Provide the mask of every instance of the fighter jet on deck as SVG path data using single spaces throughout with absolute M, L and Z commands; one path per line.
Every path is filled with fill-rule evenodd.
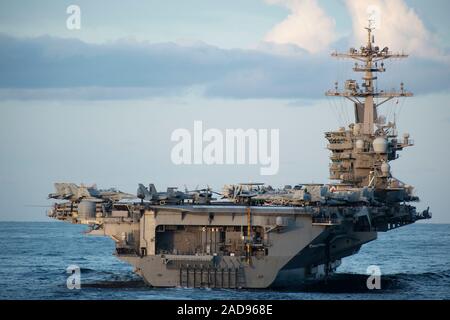
M 193 196 L 189 194 L 179 191 L 174 187 L 168 187 L 166 192 L 158 192 L 154 184 L 149 184 L 149 188 L 146 188 L 143 184 L 139 184 L 137 191 L 137 197 L 143 201 L 147 201 L 152 203 L 165 204 L 169 203 L 170 204 L 180 204 L 184 202 L 184 200 L 193 200 Z
M 110 201 L 114 202 L 119 201 L 126 199 L 135 199 L 136 196 L 117 190 L 113 188 L 104 190 L 97 189 L 96 185 L 88 186 L 83 185 L 83 184 L 79 186 L 73 183 L 55 183 L 54 185 L 56 192 L 48 195 L 48 199 L 68 200 L 72 202 L 78 202 L 84 199 L 101 202 L 106 201 Z

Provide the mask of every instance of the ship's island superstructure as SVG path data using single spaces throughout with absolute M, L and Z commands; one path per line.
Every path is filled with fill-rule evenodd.
M 397 152 L 414 144 L 407 134 L 398 140 L 395 123 L 385 123 L 385 118 L 377 113 L 377 108 L 390 99 L 413 96 L 402 87 L 399 92 L 377 91 L 374 86 L 375 74 L 386 71 L 383 63 L 385 59 L 407 57 L 376 46 L 369 26 L 367 44 L 358 50 L 353 48 L 344 54 L 332 53 L 333 56 L 357 60 L 353 71 L 363 73 L 362 83 L 352 80 L 346 80 L 344 90 L 329 90 L 326 95 L 346 98 L 354 103 L 355 122 L 344 128 L 325 134 L 331 154 L 330 177 L 334 184 L 304 184 L 277 189 L 261 184 L 226 185 L 217 200 L 216 193 L 208 189 L 181 192 L 174 188 L 168 188 L 166 192 L 158 192 L 152 183 L 147 187 L 140 185 L 136 196 L 113 190 L 98 190 L 95 186 L 89 187 L 63 183 L 54 184 L 57 192 L 48 197 L 60 200 L 48 213 L 50 217 L 75 223 L 88 224 L 90 233 L 110 236 L 116 243 L 115 256 L 133 265 L 137 273 L 151 286 L 167 287 L 259 288 L 292 286 L 330 276 L 339 265 L 342 258 L 356 254 L 362 245 L 378 238 L 376 234 L 432 217 L 428 209 L 420 213 L 409 203 L 420 200 L 413 193 L 413 187 L 403 183 L 392 176 L 389 163 L 398 157 Z

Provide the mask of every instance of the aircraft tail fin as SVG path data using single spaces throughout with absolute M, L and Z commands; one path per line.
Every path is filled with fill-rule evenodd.
M 157 191 L 155 186 L 152 182 L 150 185 L 149 183 L 149 191 L 151 195 L 156 195 L 157 193 Z
M 137 197 L 143 200 L 146 199 L 150 199 L 151 197 L 151 195 L 147 188 L 142 184 L 139 184 L 137 191 Z

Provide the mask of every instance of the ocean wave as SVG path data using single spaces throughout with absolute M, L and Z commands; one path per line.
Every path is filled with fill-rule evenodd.
M 388 274 L 382 275 L 380 279 L 382 291 L 378 290 L 372 290 L 368 289 L 367 284 L 368 275 L 364 274 L 342 273 L 336 274 L 325 280 L 315 282 L 311 282 L 292 288 L 287 288 L 286 291 L 292 291 L 316 293 L 386 293 L 386 291 L 390 291 L 394 292 L 406 289 L 414 284 L 419 283 L 441 282 L 444 280 L 450 282 L 450 269 L 442 272 L 408 273 Z
M 438 272 L 434 272 L 414 273 L 402 273 L 387 275 L 383 276 L 386 277 L 391 278 L 395 280 L 408 280 L 417 281 L 436 280 L 434 281 L 449 280 L 450 282 L 450 270 L 445 270 L 447 271 Z
M 84 283 L 82 285 L 83 288 L 97 288 L 101 289 L 120 288 L 150 288 L 142 280 L 138 280 L 134 279 L 134 280 L 112 281 L 103 281 Z

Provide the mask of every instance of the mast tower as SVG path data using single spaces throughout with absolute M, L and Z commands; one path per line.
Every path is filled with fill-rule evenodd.
M 367 43 L 358 50 L 351 47 L 347 53 L 332 52 L 333 57 L 355 60 L 354 72 L 363 73 L 361 85 L 355 80 L 346 80 L 344 90 L 339 90 L 337 81 L 334 89 L 326 92 L 326 96 L 347 98 L 354 104 L 355 123 L 349 125 L 349 129 L 342 128 L 338 131 L 325 133 L 329 143 L 328 147 L 331 151 L 330 179 L 339 181 L 340 183 L 353 185 L 357 187 L 369 187 L 388 188 L 393 180 L 391 176 L 388 162 L 397 158 L 396 151 L 401 150 L 405 147 L 413 144 L 406 133 L 403 142 L 397 141 L 396 124 L 392 123 L 385 124 L 385 118 L 378 116 L 377 108 L 391 99 L 402 97 L 412 97 L 412 93 L 405 90 L 402 82 L 399 91 L 391 91 L 377 90 L 374 84 L 377 78 L 376 74 L 386 71 L 384 60 L 395 58 L 408 58 L 407 54 L 390 52 L 388 47 L 381 48 L 375 45 L 375 39 L 373 33 L 374 29 L 369 20 L 369 26 L 365 28 L 367 32 Z

